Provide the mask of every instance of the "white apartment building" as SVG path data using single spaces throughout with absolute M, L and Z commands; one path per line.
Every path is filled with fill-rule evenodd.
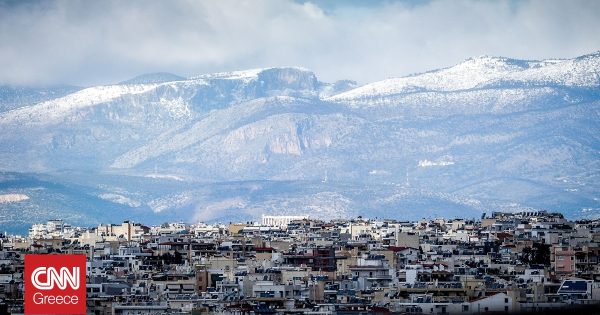
M 262 225 L 265 226 L 271 226 L 283 228 L 287 228 L 288 224 L 293 221 L 300 220 L 305 220 L 309 218 L 309 216 L 307 215 L 293 216 L 273 216 L 263 215 L 262 218 Z

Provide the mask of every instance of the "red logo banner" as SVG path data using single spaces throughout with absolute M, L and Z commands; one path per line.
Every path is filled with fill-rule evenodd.
M 86 255 L 25 255 L 25 314 L 86 314 Z

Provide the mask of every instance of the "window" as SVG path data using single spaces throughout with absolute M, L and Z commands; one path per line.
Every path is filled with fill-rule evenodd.
M 486 312 L 488 312 L 489 308 L 487 307 L 485 307 L 484 310 Z
M 505 298 L 504 301 L 504 303 L 508 303 L 508 298 Z
M 509 307 L 507 306 L 504 307 L 505 312 L 508 312 Z
M 462 311 L 464 312 L 468 312 L 469 310 L 469 305 L 463 305 L 462 307 Z

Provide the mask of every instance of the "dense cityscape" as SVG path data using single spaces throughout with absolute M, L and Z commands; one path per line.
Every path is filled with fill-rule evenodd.
M 411 222 L 359 218 L 326 222 L 303 216 L 263 216 L 261 222 L 218 224 L 165 223 L 159 226 L 148 226 L 128 220 L 119 224 L 101 224 L 94 228 L 76 227 L 58 219 L 31 226 L 28 236 L 4 235 L 0 238 L 0 313 L 24 313 L 24 254 L 85 254 L 87 258 L 86 270 L 87 314 L 301 314 L 460 314 L 545 312 L 581 306 L 596 307 L 600 302 L 600 268 L 599 263 L 600 221 L 568 221 L 561 213 L 536 212 L 506 213 L 495 212 L 478 220 L 458 219 L 440 219 Z
M 600 18 L 600 0 L 420 0 L 169 0 L 106 0 L 102 1 L 0 0 L 0 315 L 227 315 L 389 315 L 498 315 L 600 315 Z

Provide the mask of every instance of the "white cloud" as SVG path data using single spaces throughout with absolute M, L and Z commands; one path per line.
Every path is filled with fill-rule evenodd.
M 272 0 L 240 1 L 65 1 L 9 2 L 0 5 L 0 82 L 29 84 L 44 83 L 98 84 L 119 81 L 144 72 L 167 71 L 185 75 L 268 66 L 296 65 L 312 69 L 324 80 L 350 78 L 362 83 L 451 65 L 469 57 L 485 54 L 535 59 L 558 57 L 571 57 L 600 50 L 600 37 L 596 33 L 600 26 L 600 1 L 432 1 L 410 6 L 403 2 L 379 2 L 372 6 L 339 5 L 324 11 L 315 3 Z

